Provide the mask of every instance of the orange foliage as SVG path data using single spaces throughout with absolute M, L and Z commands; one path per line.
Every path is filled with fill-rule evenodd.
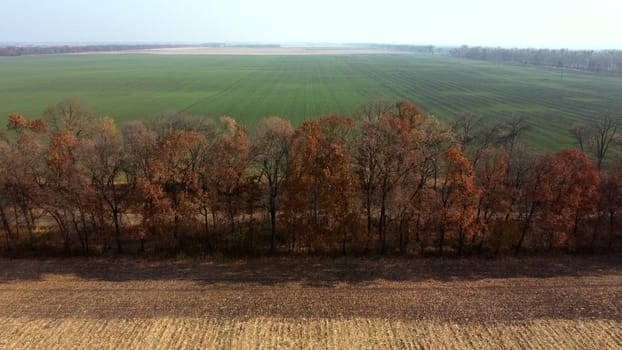
M 566 245 L 569 238 L 574 238 L 571 234 L 576 233 L 576 226 L 578 222 L 592 215 L 596 212 L 599 199 L 599 190 L 600 179 L 597 171 L 585 154 L 576 149 L 566 149 L 545 157 L 543 184 L 541 190 L 542 211 L 539 217 L 539 224 L 549 237 L 548 247 L 557 247 Z
M 10 130 L 19 130 L 24 128 L 27 126 L 27 122 L 25 118 L 21 115 L 17 113 L 11 113 L 10 115 L 9 113 L 7 127 Z

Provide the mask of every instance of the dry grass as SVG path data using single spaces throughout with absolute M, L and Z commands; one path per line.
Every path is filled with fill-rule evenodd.
M 619 258 L 568 258 L 512 259 L 497 261 L 463 260 L 434 260 L 282 259 L 218 262 L 213 261 L 69 260 L 0 260 L 0 349 L 65 349 L 69 348 L 108 349 L 286 348 L 345 349 L 384 348 L 407 349 L 488 349 L 543 348 L 566 349 L 622 349 L 622 263 Z
M 522 323 L 464 324 L 428 321 L 393 321 L 378 319 L 298 319 L 258 318 L 249 320 L 196 318 L 167 318 L 118 320 L 1 318 L 0 323 L 0 347 L 10 349 L 67 349 L 72 348 L 95 349 L 251 349 L 298 348 L 321 349 L 433 349 L 442 348 L 509 349 L 532 348 L 567 349 L 613 349 L 622 347 L 622 324 L 614 321 L 538 320 Z

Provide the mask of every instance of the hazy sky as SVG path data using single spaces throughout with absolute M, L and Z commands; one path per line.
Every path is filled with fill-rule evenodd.
M 461 44 L 514 47 L 622 48 L 622 0 L 425 0 L 384 0 L 380 1 L 348 0 L 268 0 L 262 1 L 230 0 L 0 0 L 0 42 L 268 42 L 285 43 L 314 42 L 374 42 L 416 44 L 457 45 Z

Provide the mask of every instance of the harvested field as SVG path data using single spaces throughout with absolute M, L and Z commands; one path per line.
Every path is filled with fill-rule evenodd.
M 0 348 L 233 348 L 457 348 L 540 348 L 589 349 L 622 348 L 622 260 L 617 257 L 560 257 L 493 260 L 359 259 L 298 258 L 239 261 L 176 261 L 85 259 L 51 260 L 0 260 Z

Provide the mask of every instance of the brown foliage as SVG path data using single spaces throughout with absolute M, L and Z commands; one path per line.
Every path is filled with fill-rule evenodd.
M 8 136 L 0 141 L 0 221 L 7 250 L 20 246 L 20 232 L 27 232 L 27 245 L 35 250 L 42 220 L 56 225 L 44 228 L 51 240 L 68 251 L 78 246 L 85 252 L 108 249 L 115 244 L 119 253 L 138 239 L 139 251 L 165 249 L 200 252 L 239 251 L 342 252 L 369 251 L 377 248 L 380 253 L 500 253 L 510 249 L 535 251 L 617 249 L 621 242 L 622 182 L 619 169 L 604 170 L 601 184 L 598 167 L 618 132 L 614 119 L 603 119 L 597 132 L 584 133 L 583 127 L 572 127 L 574 134 L 597 151 L 594 166 L 583 152 L 573 149 L 537 156 L 528 154 L 519 139 L 530 127 L 525 119 L 513 118 L 488 128 L 480 126 L 476 117 L 462 117 L 450 128 L 406 100 L 393 105 L 375 101 L 362 109 L 358 128 L 352 118 L 330 115 L 307 121 L 294 130 L 289 121 L 273 116 L 262 121 L 253 140 L 232 117 L 221 117 L 221 129 L 208 119 L 177 115 L 163 116 L 148 124 L 130 121 L 119 135 L 111 117 L 100 118 L 76 100 L 65 100 L 45 112 L 47 120 L 29 120 L 16 113 L 9 115 L 7 125 Z

